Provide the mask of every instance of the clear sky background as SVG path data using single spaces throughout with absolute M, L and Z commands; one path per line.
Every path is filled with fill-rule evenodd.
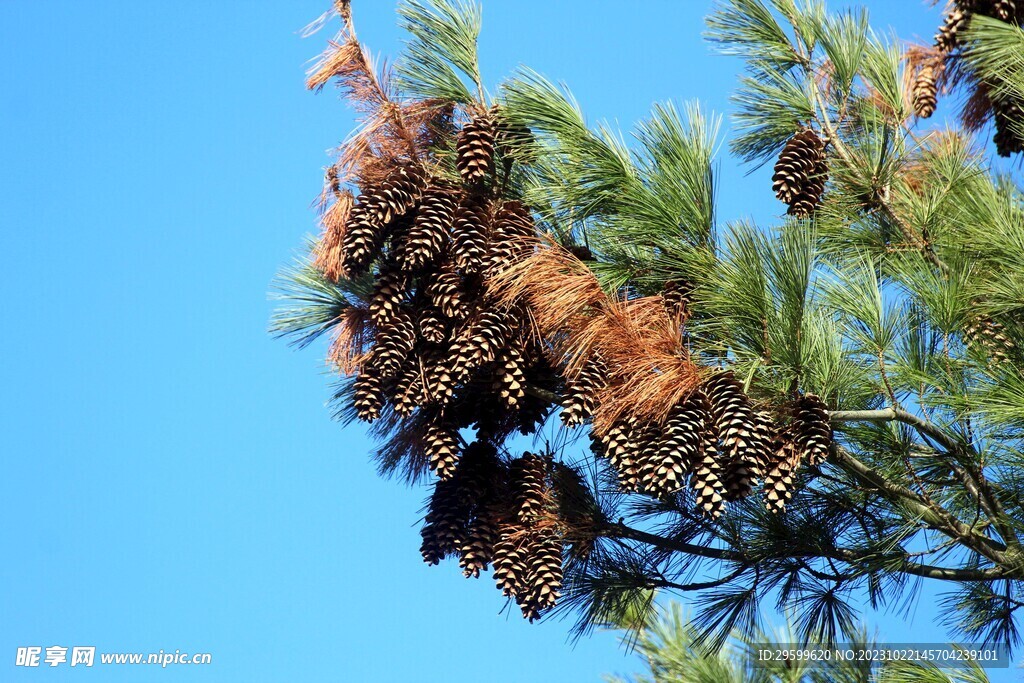
M 272 276 L 315 228 L 311 201 L 320 187 L 327 152 L 349 133 L 353 116 L 330 89 L 316 98 L 303 89 L 305 61 L 319 53 L 333 29 L 303 41 L 297 31 L 329 6 L 329 0 L 179 2 L 1 0 L 0 13 L 0 479 L 0 681 L 352 681 L 441 683 L 454 680 L 594 682 L 605 672 L 637 670 L 610 632 L 568 644 L 566 622 L 525 623 L 507 610 L 489 578 L 467 582 L 453 565 L 429 568 L 418 559 L 418 522 L 425 492 L 377 478 L 361 428 L 342 429 L 330 420 L 321 347 L 297 354 L 266 334 Z M 740 63 L 713 54 L 700 37 L 709 1 L 485 0 L 481 56 L 491 88 L 521 63 L 569 84 L 590 117 L 632 125 L 655 101 L 696 99 L 725 114 Z M 132 666 L 27 670 L 14 667 L 17 646 L 93 645 L 101 652 L 209 651 L 214 665 L 158 670 Z M 720 220 L 753 217 L 763 224 L 782 212 L 771 193 L 768 168 L 750 175 L 723 151 L 719 165 Z M 875 27 L 929 39 L 939 21 L 938 10 L 916 0 L 870 1 Z M 393 56 L 400 45 L 392 1 L 353 0 L 359 36 L 376 51 Z M 926 592 L 908 626 L 892 614 L 873 617 L 884 639 L 943 641 L 931 593 Z M 1018 680 L 1013 669 L 992 680 Z

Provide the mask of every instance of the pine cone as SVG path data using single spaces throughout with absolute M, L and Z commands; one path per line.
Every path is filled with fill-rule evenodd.
M 402 268 L 407 271 L 414 271 L 424 268 L 435 261 L 443 254 L 454 219 L 457 202 L 456 196 L 450 190 L 442 188 L 432 188 L 425 193 L 414 220 L 399 251 L 399 261 Z
M 411 167 L 401 166 L 394 170 L 374 193 L 366 195 L 365 216 L 368 222 L 380 228 L 385 227 L 397 218 L 405 214 L 415 206 L 421 197 L 424 185 L 424 176 L 417 170 Z
M 347 277 L 353 278 L 366 272 L 371 262 L 379 254 L 383 240 L 383 228 L 374 224 L 368 219 L 366 207 L 369 200 L 365 194 L 358 196 L 349 214 L 342 240 L 342 249 L 344 269 Z
M 704 436 L 701 460 L 691 479 L 691 486 L 696 494 L 696 504 L 708 518 L 715 519 L 720 515 L 723 509 L 726 492 L 721 480 L 722 470 L 719 461 L 719 455 L 716 451 L 716 445 L 710 432 L 705 432 Z
M 467 123 L 458 134 L 456 145 L 456 165 L 462 178 L 469 184 L 482 183 L 493 170 L 495 138 L 495 122 L 489 115 L 479 115 Z
M 1006 157 L 1024 151 L 1024 140 L 1018 133 L 1024 126 L 1024 106 L 1022 106 L 1021 101 L 1007 98 L 992 98 L 992 104 L 996 130 L 993 138 L 998 155 Z
M 736 457 L 723 464 L 722 481 L 726 491 L 726 499 L 732 501 L 748 496 L 763 477 L 767 465 L 772 459 L 774 431 L 774 425 L 770 417 L 765 413 L 759 411 L 754 414 L 753 428 L 747 442 L 748 446 L 739 451 Z
M 520 352 L 512 346 L 506 346 L 499 353 L 497 358 L 494 376 L 494 389 L 502 401 L 510 408 L 515 408 L 519 406 L 525 396 L 524 388 L 526 384 L 525 375 L 523 371 L 525 360 Z
M 958 7 L 953 7 L 946 16 L 943 23 L 935 37 L 935 44 L 938 49 L 944 53 L 948 53 L 955 49 L 959 43 L 959 34 L 966 26 L 970 18 L 970 12 L 964 11 Z
M 498 461 L 495 448 L 491 445 L 478 440 L 473 442 L 466 450 L 459 465 L 459 489 L 464 503 L 471 508 L 472 517 L 460 546 L 460 565 L 465 576 L 478 577 L 481 570 L 485 570 L 492 558 L 494 547 L 499 540 L 499 502 L 498 491 L 505 475 Z
M 719 443 L 720 454 L 726 463 L 730 498 L 747 495 L 761 475 L 760 465 L 765 458 L 768 445 L 764 437 L 764 426 L 760 424 L 741 385 L 730 372 L 722 372 L 715 375 L 704 383 L 703 390 L 709 401 L 714 433 Z
M 991 367 L 1010 363 L 1016 348 L 1014 341 L 1007 333 L 1005 326 L 996 320 L 986 316 L 974 316 L 965 328 L 964 339 L 970 347 L 988 356 Z
M 460 563 L 464 576 L 478 578 L 481 572 L 487 569 L 493 558 L 496 545 L 500 537 L 499 527 L 495 513 L 488 509 L 478 513 L 468 527 L 463 541 L 459 549 Z
M 540 618 L 540 612 L 554 606 L 560 596 L 563 575 L 562 558 L 562 542 L 550 527 L 535 532 L 527 548 L 528 564 L 528 571 L 525 582 L 527 589 L 526 595 L 517 595 L 524 617 L 532 622 Z
M 408 283 L 406 275 L 392 268 L 382 269 L 377 278 L 369 306 L 370 319 L 379 327 L 387 326 L 392 322 L 395 315 L 399 312 L 406 295 Z
M 658 454 L 661 443 L 662 435 L 661 426 L 654 421 L 635 422 L 630 438 L 636 453 L 638 484 L 639 491 L 655 496 L 661 495 L 661 491 L 657 487 L 660 482 L 655 473 L 658 464 Z
M 773 460 L 765 476 L 763 493 L 766 507 L 770 511 L 777 514 L 782 512 L 795 491 L 794 475 L 800 465 L 803 452 L 796 444 L 785 435 L 779 435 L 774 442 L 775 453 Z
M 422 192 L 423 176 L 415 169 L 400 166 L 378 187 L 366 187 L 350 213 L 343 241 L 344 260 L 347 276 L 353 277 L 366 272 L 369 265 L 378 255 L 383 244 L 386 228 L 414 207 Z
M 756 472 L 751 472 L 759 479 L 763 478 L 774 455 L 774 443 L 776 431 L 776 426 L 771 416 L 763 411 L 756 411 L 755 416 L 755 429 L 754 436 L 757 461 Z
M 607 365 L 596 351 L 581 369 L 574 380 L 568 383 L 563 397 L 564 407 L 560 416 L 562 422 L 567 426 L 575 426 L 581 424 L 592 415 L 597 405 L 597 393 L 607 385 Z
M 402 310 L 397 310 L 392 315 L 388 323 L 378 329 L 375 339 L 375 345 L 372 351 L 372 363 L 382 377 L 387 378 L 394 377 L 400 372 L 402 365 L 406 358 L 412 351 L 417 338 L 416 329 L 409 314 Z
M 534 223 L 529 211 L 519 201 L 510 201 L 504 203 L 496 215 L 483 263 L 483 272 L 488 276 L 492 276 L 508 267 L 529 254 L 532 248 L 529 241 L 535 234 Z
M 799 218 L 806 218 L 812 215 L 820 202 L 824 191 L 828 176 L 827 168 L 823 156 L 816 167 L 803 191 L 796 197 L 786 213 Z
M 479 508 L 493 500 L 500 486 L 498 481 L 506 478 L 500 462 L 494 445 L 478 438 L 467 447 L 460 464 L 460 486 L 466 500 Z
M 821 140 L 812 129 L 804 129 L 796 134 L 785 146 L 774 168 L 773 183 L 773 190 L 778 198 L 789 205 L 788 213 L 798 216 L 806 216 L 813 212 L 820 200 L 827 177 L 827 167 L 825 161 L 824 146 Z
M 526 579 L 529 570 L 526 553 L 522 543 L 523 538 L 522 534 L 517 534 L 515 528 L 507 527 L 501 539 L 495 546 L 493 555 L 494 576 L 497 586 L 505 596 L 514 597 L 525 593 Z
M 415 353 L 407 358 L 396 381 L 393 393 L 394 411 L 402 417 L 408 417 L 418 407 L 426 403 L 419 358 Z
M 690 294 L 692 287 L 688 282 L 682 282 L 668 281 L 665 285 L 661 295 L 663 305 L 668 316 L 673 320 L 680 322 L 685 322 L 690 316 L 689 308 Z
M 503 315 L 499 311 L 491 309 L 483 311 L 475 322 L 465 327 L 451 347 L 451 352 L 456 358 L 453 366 L 458 371 L 472 370 L 495 360 L 499 351 L 504 348 L 512 336 L 512 332 Z
M 442 480 L 451 478 L 455 474 L 460 454 L 458 430 L 446 424 L 430 424 L 424 435 L 424 449 L 427 454 L 430 468 Z
M 811 466 L 815 466 L 825 461 L 829 454 L 832 441 L 832 432 L 827 407 L 821 399 L 814 394 L 808 393 L 797 400 L 792 426 L 794 442 L 802 449 L 803 455 Z
M 427 292 L 434 304 L 446 317 L 457 320 L 465 317 L 469 311 L 468 301 L 462 289 L 462 280 L 459 275 L 453 272 L 448 271 L 439 273 L 433 281 L 428 285 Z
M 457 552 L 465 536 L 467 520 L 467 512 L 459 494 L 457 479 L 448 479 L 436 482 L 429 504 L 424 526 L 421 530 L 421 553 L 426 563 L 432 565 L 438 564 L 442 559 Z
M 918 73 L 914 83 L 912 95 L 914 110 L 919 118 L 929 118 L 933 113 L 936 107 L 936 100 L 937 90 L 935 69 L 930 65 L 925 65 Z
M 431 307 L 424 307 L 421 311 L 418 323 L 420 334 L 425 341 L 431 344 L 442 344 L 449 339 L 449 329 L 439 310 Z
M 514 460 L 510 467 L 510 478 L 512 486 L 513 505 L 517 519 L 524 523 L 529 523 L 542 513 L 546 501 L 548 462 L 543 456 L 533 454 L 525 451 L 522 456 Z
M 1016 0 L 996 0 L 992 3 L 991 16 L 1007 23 L 1019 23 L 1021 18 Z
M 441 405 L 446 405 L 453 399 L 456 388 L 467 381 L 470 376 L 470 369 L 463 367 L 459 367 L 454 363 L 457 359 L 449 357 L 438 361 L 430 369 L 426 376 L 427 382 L 427 393 L 431 400 Z
M 476 195 L 470 195 L 463 199 L 456 212 L 452 232 L 451 253 L 456 266 L 465 273 L 477 273 L 481 268 L 487 251 L 490 217 L 486 199 Z
M 641 486 L 652 494 L 664 496 L 678 491 L 685 485 L 687 474 L 695 469 L 701 461 L 702 435 L 705 429 L 706 410 L 703 405 L 707 400 L 702 395 L 694 394 L 675 406 L 668 415 L 655 448 L 649 451 L 645 448 L 640 472 Z
M 359 419 L 368 422 L 372 422 L 378 418 L 386 400 L 386 394 L 383 380 L 373 367 L 367 366 L 360 372 L 354 383 L 354 405 Z
M 575 551 L 582 551 L 585 544 L 593 542 L 593 534 L 605 521 L 605 514 L 581 471 L 581 467 L 572 466 L 561 462 L 553 462 L 551 477 L 552 491 L 556 500 L 559 519 L 564 521 L 572 530 L 572 541 Z M 586 551 L 574 553 L 578 557 L 584 557 Z
M 633 426 L 628 420 L 620 420 L 609 428 L 598 440 L 604 453 L 618 473 L 620 487 L 625 491 L 636 491 L 639 485 L 639 476 L 636 456 L 637 448 L 632 438 Z

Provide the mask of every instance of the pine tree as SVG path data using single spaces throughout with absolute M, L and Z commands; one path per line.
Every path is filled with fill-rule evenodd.
M 331 365 L 346 376 L 335 389 L 338 417 L 370 421 L 381 472 L 434 483 L 422 530 L 422 555 L 431 564 L 453 556 L 468 577 L 492 567 L 497 587 L 532 621 L 558 606 L 580 618 L 579 629 L 653 611 L 653 590 L 692 592 L 702 641 L 719 646 L 733 633 L 752 638 L 764 596 L 799 614 L 800 638 L 835 642 L 854 637 L 855 601 L 886 607 L 903 598 L 908 579 L 940 582 L 949 588 L 943 617 L 969 641 L 1018 645 L 1017 611 L 1024 602 L 1024 552 L 1018 520 L 1024 517 L 1024 373 L 1024 193 L 1017 168 L 999 174 L 971 133 L 993 134 L 993 154 L 1018 154 L 1024 140 L 1024 41 L 1020 2 L 952 1 L 934 47 L 915 46 L 905 54 L 857 13 L 834 13 L 817 4 L 722 0 L 706 20 L 711 43 L 745 61 L 727 155 L 720 157 L 717 119 L 697 106 L 656 105 L 625 147 L 611 128 L 591 129 L 572 95 L 534 72 L 523 71 L 487 95 L 475 57 L 481 14 L 472 3 L 453 0 L 406 0 L 398 10 L 411 41 L 393 76 L 374 72 L 339 0 L 344 27 L 308 81 L 315 90 L 334 79 L 366 119 L 325 177 L 323 233 L 306 264 L 287 272 L 282 289 L 293 302 L 274 317 L 274 329 L 304 344 L 328 333 Z M 749 187 L 786 205 L 767 225 L 720 219 L 715 168 L 725 164 L 774 164 L 772 182 Z M 938 132 L 925 121 L 948 91 L 965 95 L 962 129 Z M 547 443 L 543 454 L 522 454 L 513 441 L 518 432 Z

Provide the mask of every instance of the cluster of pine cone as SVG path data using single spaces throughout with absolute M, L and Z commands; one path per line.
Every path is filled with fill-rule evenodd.
M 943 55 L 947 55 L 955 51 L 961 44 L 961 32 L 965 29 L 973 15 L 988 16 L 1018 26 L 1024 25 L 1024 3 L 1019 0 L 953 0 L 945 17 L 944 22 L 935 36 L 935 45 Z M 990 98 L 995 124 L 995 133 L 993 139 L 999 155 L 1005 156 L 1024 151 L 1024 138 L 1014 132 L 1013 126 L 1024 122 L 1024 100 L 1010 95 L 1001 94 Z M 934 108 L 935 91 L 934 74 L 927 74 L 923 68 L 915 82 L 914 97 L 916 109 L 919 96 L 924 105 L 931 103 L 931 110 L 924 106 L 928 114 L 922 114 L 922 109 L 917 110 L 919 115 L 928 116 Z
M 535 236 L 530 211 L 518 201 L 502 201 L 487 188 L 493 170 L 496 124 L 490 112 L 469 121 L 458 135 L 456 164 L 464 183 L 457 187 L 432 178 L 412 164 L 399 165 L 378 187 L 364 187 L 350 213 L 342 244 L 345 273 L 351 278 L 373 269 L 374 285 L 369 311 L 375 341 L 363 361 L 353 389 L 358 417 L 372 423 L 389 406 L 402 419 L 415 415 L 423 429 L 423 447 L 431 468 L 443 479 L 453 475 L 460 451 L 459 429 L 472 426 L 485 438 L 501 439 L 516 428 L 528 434 L 547 411 L 544 402 L 524 393 L 528 381 L 544 386 L 553 374 L 539 346 L 525 327 L 525 312 L 493 305 L 484 294 L 485 277 L 514 260 L 528 238 Z
M 800 217 L 809 217 L 820 203 L 828 177 L 828 171 L 824 143 L 812 129 L 805 128 L 794 135 L 785 145 L 774 167 L 773 188 L 777 198 L 788 205 L 788 214 Z
M 725 502 L 747 497 L 760 482 L 766 507 L 773 512 L 781 512 L 794 493 L 796 472 L 804 461 L 813 466 L 823 462 L 830 450 L 832 434 L 826 405 L 814 394 L 805 394 L 796 400 L 790 421 L 781 429 L 766 412 L 756 410 L 731 372 L 716 372 L 700 386 L 672 409 L 663 421 L 642 421 L 628 415 L 594 438 L 594 451 L 608 459 L 618 473 L 620 488 L 659 497 L 671 496 L 688 485 L 693 490 L 696 504 L 710 519 L 720 516 Z M 588 363 L 576 382 L 570 384 L 562 417 L 567 424 L 575 424 L 593 408 L 594 402 L 588 395 L 591 387 L 601 382 L 602 363 Z
M 471 119 L 457 134 L 455 165 L 463 182 L 457 186 L 432 177 L 417 165 L 399 163 L 379 186 L 364 186 L 349 215 L 341 246 L 345 275 L 352 278 L 372 272 L 374 284 L 368 311 L 374 337 L 354 384 L 354 404 L 358 416 L 369 423 L 393 411 L 393 418 L 407 420 L 429 468 L 438 476 L 422 531 L 424 559 L 430 564 L 457 553 L 466 576 L 476 576 L 493 561 L 500 589 L 521 604 L 524 615 L 532 620 L 556 601 L 561 582 L 562 540 L 554 524 L 538 525 L 536 517 L 544 511 L 548 461 L 528 454 L 506 466 L 495 449 L 516 429 L 527 435 L 547 416 L 548 404 L 524 391 L 528 384 L 553 390 L 557 375 L 529 330 L 525 310 L 497 306 L 485 293 L 485 280 L 527 251 L 536 230 L 529 210 L 521 202 L 503 200 L 492 190 L 496 151 L 509 136 L 523 132 L 500 126 L 494 109 Z M 475 428 L 476 439 L 463 449 L 462 429 Z
M 528 453 L 508 463 L 496 450 L 515 429 L 527 434 L 546 418 L 548 405 L 525 390 L 530 384 L 551 391 L 559 388 L 559 377 L 527 325 L 528 312 L 520 306 L 503 306 L 487 297 L 486 279 L 531 251 L 535 230 L 530 210 L 518 201 L 502 199 L 494 189 L 495 157 L 501 154 L 502 130 L 493 108 L 467 122 L 455 139 L 455 165 L 462 182 L 452 183 L 411 161 L 397 162 L 380 183 L 364 183 L 348 217 L 340 244 L 344 274 L 351 279 L 372 274 L 373 288 L 366 315 L 374 341 L 362 359 L 352 392 L 356 415 L 369 422 L 384 418 L 408 425 L 407 440 L 437 476 L 422 532 L 421 553 L 428 564 L 456 555 L 465 575 L 475 577 L 492 564 L 499 589 L 519 604 L 526 619 L 535 620 L 559 598 L 567 525 L 561 517 L 552 482 L 559 463 Z M 724 502 L 745 497 L 761 482 L 768 508 L 780 512 L 793 494 L 795 473 L 804 459 L 814 465 L 826 457 L 832 437 L 824 404 L 810 393 L 800 398 L 785 429 L 778 429 L 767 414 L 756 410 L 731 373 L 717 373 L 657 423 L 627 417 L 594 439 L 595 451 L 607 457 L 618 472 L 623 489 L 664 497 L 692 486 L 698 506 L 711 518 L 720 515 Z M 783 152 L 781 177 L 793 213 L 811 211 L 824 186 L 824 146 L 811 130 L 800 132 Z M 585 423 L 593 413 L 609 367 L 596 355 L 566 387 L 562 419 L 569 426 Z M 664 301 L 669 316 L 686 317 L 685 290 L 666 290 Z M 472 442 L 464 446 L 463 429 L 476 429 Z
M 543 611 L 555 605 L 560 593 L 563 575 L 562 563 L 564 539 L 553 483 L 554 464 L 549 457 L 526 453 L 508 463 L 502 462 L 492 444 L 476 441 L 467 447 L 453 475 L 436 483 L 421 535 L 421 552 L 426 563 L 435 564 L 448 556 L 458 556 L 465 577 L 476 577 L 491 564 L 497 587 L 520 606 L 524 617 L 532 621 L 538 619 Z

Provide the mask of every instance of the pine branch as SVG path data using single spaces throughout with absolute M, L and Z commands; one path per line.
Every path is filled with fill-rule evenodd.
M 406 53 L 397 70 L 400 83 L 408 92 L 424 99 L 435 99 L 468 105 L 474 102 L 474 95 L 466 85 L 465 78 L 470 80 L 476 91 L 476 97 L 480 106 L 486 106 L 477 57 L 477 41 L 481 26 L 481 10 L 476 4 L 462 0 L 406 0 L 397 10 L 403 20 L 402 27 L 414 37 L 406 46 Z
M 735 573 L 736 577 L 748 568 L 755 567 L 758 563 L 741 551 L 693 544 L 662 536 L 634 528 L 620 522 L 606 526 L 601 532 L 606 536 L 633 540 L 660 549 L 711 559 L 736 563 L 741 566 Z M 896 554 L 893 558 L 897 563 L 898 571 L 917 576 L 947 581 L 964 582 L 992 580 L 1002 578 L 1024 578 L 1024 571 L 1011 572 L 1001 566 L 986 568 L 950 568 L 910 561 L 907 554 Z M 795 554 L 788 554 L 777 559 L 801 558 L 805 559 L 822 558 L 835 560 L 857 566 L 867 561 L 878 562 L 876 554 L 841 548 L 835 548 L 818 553 L 803 552 Z M 679 588 L 683 590 L 701 590 L 702 584 L 695 584 L 694 588 Z
M 884 211 L 887 218 L 892 221 L 905 239 L 919 249 L 924 257 L 944 274 L 948 274 L 950 269 L 939 257 L 930 246 L 894 208 L 886 192 L 879 192 L 874 198 L 878 206 Z M 813 99 L 819 114 L 817 118 L 828 137 L 829 143 L 849 169 L 857 172 L 859 167 L 844 143 L 832 121 L 816 80 L 810 67 L 805 67 Z
M 875 487 L 880 493 L 893 502 L 903 506 L 926 522 L 930 527 L 950 537 L 959 539 L 963 544 L 998 565 L 1014 568 L 1021 567 L 1014 571 L 1024 571 L 1024 567 L 1021 563 L 1020 554 L 1016 549 L 1008 553 L 1007 546 L 982 535 L 956 518 L 946 510 L 927 500 L 922 496 L 889 480 L 841 448 L 836 447 L 829 458 L 842 468 Z
M 982 472 L 973 462 L 973 456 L 967 444 L 953 437 L 932 422 L 899 408 L 886 408 L 877 410 L 849 411 L 837 411 L 830 413 L 830 420 L 834 422 L 875 421 L 897 421 L 911 426 L 940 445 L 952 454 L 961 455 L 961 463 L 967 468 L 962 482 L 971 494 L 983 507 L 1004 540 L 1009 545 L 1019 546 L 1020 542 L 1012 527 L 1007 521 L 998 500 Z

